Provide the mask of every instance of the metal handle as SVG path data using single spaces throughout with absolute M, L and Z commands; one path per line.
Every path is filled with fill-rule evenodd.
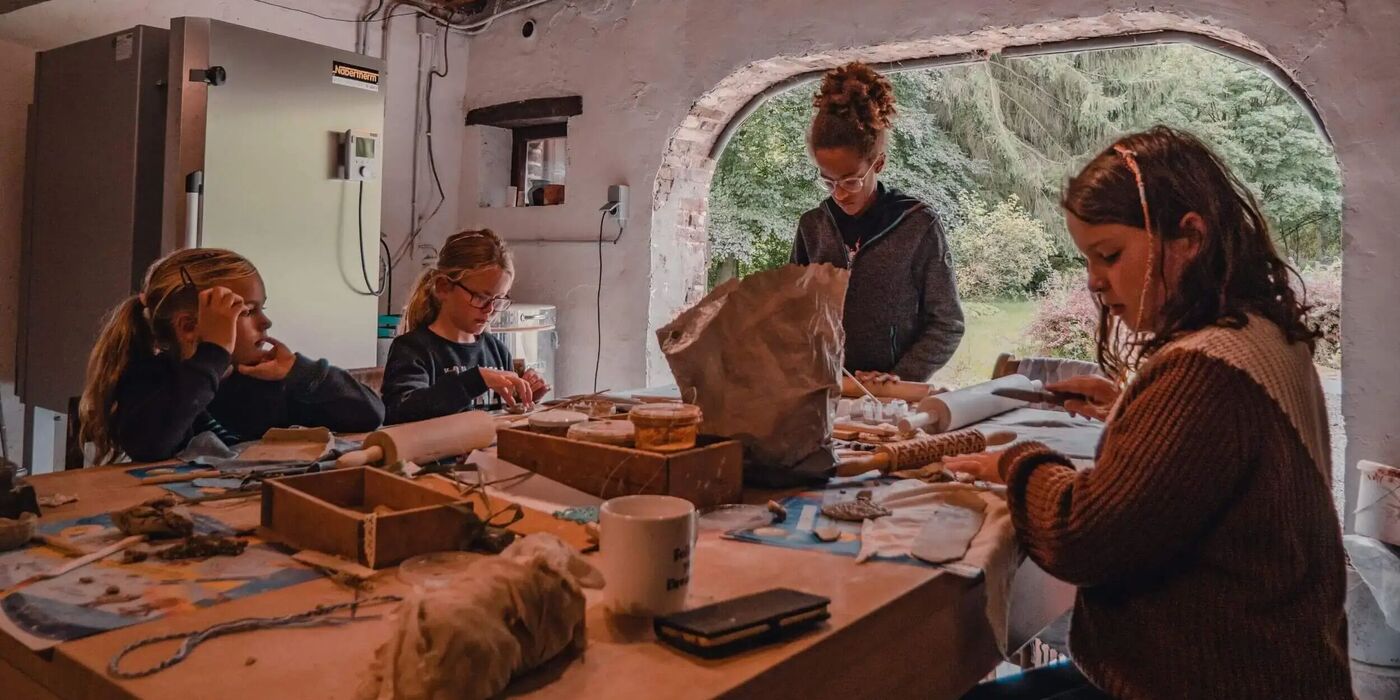
M 196 170 L 189 173 L 185 180 L 186 213 L 185 230 L 185 248 L 199 248 L 202 243 L 202 232 L 201 228 L 202 214 L 203 177 L 202 170 Z

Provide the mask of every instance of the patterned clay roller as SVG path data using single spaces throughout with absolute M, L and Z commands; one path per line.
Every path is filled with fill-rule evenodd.
M 921 467 L 939 461 L 948 456 L 980 452 L 991 446 L 1006 444 L 1016 439 L 1015 433 L 1007 431 L 996 431 L 985 433 L 975 429 L 967 429 L 952 432 L 925 436 L 903 441 L 879 445 L 873 454 L 844 460 L 838 465 L 837 476 L 854 475 L 877 469 L 883 472 Z

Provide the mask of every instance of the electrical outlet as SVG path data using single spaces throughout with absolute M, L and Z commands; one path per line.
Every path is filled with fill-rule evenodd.
M 628 219 L 628 209 L 629 189 L 627 185 L 622 184 L 620 185 L 611 185 L 608 189 L 608 201 L 609 205 L 613 205 L 610 212 L 620 225 Z

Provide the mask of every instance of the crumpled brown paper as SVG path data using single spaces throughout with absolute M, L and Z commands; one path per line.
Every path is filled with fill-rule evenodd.
M 791 265 L 726 282 L 657 332 L 659 342 L 683 397 L 700 406 L 704 415 L 702 433 L 740 439 L 746 450 L 745 481 L 780 487 L 829 477 L 834 473 L 835 457 L 831 447 L 832 403 L 839 397 L 844 348 L 843 312 L 849 272 L 828 264 L 803 266 Z

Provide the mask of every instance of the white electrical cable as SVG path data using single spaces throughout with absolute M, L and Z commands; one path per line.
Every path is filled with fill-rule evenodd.
M 552 0 L 533 0 L 505 10 L 500 11 L 487 17 L 463 23 L 456 23 L 449 20 L 445 20 L 429 11 L 429 9 L 410 0 L 399 0 L 389 5 L 389 11 L 398 6 L 402 6 L 411 10 L 415 13 L 433 20 L 440 27 L 470 35 L 478 34 L 487 30 L 492 23 L 497 19 L 541 5 Z

